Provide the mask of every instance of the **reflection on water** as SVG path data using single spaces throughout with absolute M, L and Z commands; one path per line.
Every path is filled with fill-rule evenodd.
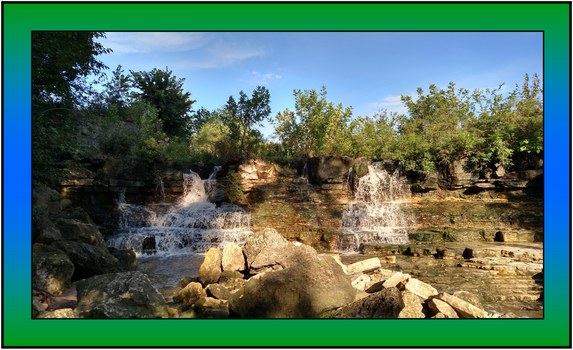
M 153 255 L 138 257 L 138 270 L 148 276 L 155 288 L 167 297 L 172 295 L 182 277 L 186 276 L 193 277 L 197 276 L 200 267 L 205 257 L 205 254 L 188 254 L 184 255 L 162 256 Z

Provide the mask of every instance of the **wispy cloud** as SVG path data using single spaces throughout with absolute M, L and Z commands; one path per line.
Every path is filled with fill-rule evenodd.
M 401 95 L 389 95 L 383 98 L 382 98 L 377 101 L 369 103 L 369 107 L 370 113 L 368 114 L 373 114 L 381 110 L 386 110 L 389 112 L 394 112 L 400 114 L 406 114 L 408 111 L 404 104 L 401 100 Z M 408 96 L 412 97 L 412 100 L 415 101 L 417 100 L 417 94 L 409 94 Z
M 206 69 L 230 66 L 237 62 L 265 54 L 264 50 L 243 41 L 236 41 L 220 33 L 186 32 L 108 32 L 106 40 L 102 41 L 104 46 L 112 48 L 115 54 L 152 54 L 157 57 L 163 57 L 164 61 L 178 57 L 178 63 L 171 62 L 170 66 L 176 66 Z M 181 53 L 190 58 L 181 58 L 181 56 L 174 56 L 174 53 Z M 165 58 L 165 54 L 171 54 L 172 57 Z
M 242 81 L 250 84 L 257 85 L 265 85 L 271 82 L 282 78 L 283 77 L 279 75 L 274 73 L 270 73 L 262 74 L 256 71 L 253 71 L 251 75 L 244 79 L 239 79 Z
M 189 65 L 196 68 L 214 68 L 230 66 L 236 62 L 265 54 L 263 49 L 254 47 L 250 47 L 247 45 L 240 45 L 232 43 L 224 43 L 220 42 L 206 47 L 198 59 L 189 62 Z
M 108 39 L 104 42 L 104 46 L 111 47 L 115 53 L 140 53 L 163 52 L 180 52 L 193 50 L 204 46 L 213 40 L 213 33 L 186 32 L 110 32 L 106 34 Z
M 393 95 L 380 99 L 379 101 L 371 103 L 372 106 L 377 108 L 386 109 L 388 108 L 397 106 L 402 104 L 400 95 L 391 96 Z

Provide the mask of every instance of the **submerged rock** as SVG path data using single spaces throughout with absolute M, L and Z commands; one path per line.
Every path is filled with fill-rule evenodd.
M 136 255 L 133 248 L 125 249 L 119 249 L 112 247 L 107 247 L 108 251 L 119 261 L 118 272 L 135 271 L 137 268 L 137 260 Z
M 81 280 L 76 283 L 77 289 L 78 305 L 75 311 L 79 318 L 157 318 L 168 317 L 167 306 L 163 297 L 153 286 L 147 276 L 140 272 L 136 271 L 101 275 Z

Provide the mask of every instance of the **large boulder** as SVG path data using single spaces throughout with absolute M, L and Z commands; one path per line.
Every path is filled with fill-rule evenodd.
M 105 249 L 84 243 L 71 241 L 58 241 L 52 243 L 51 247 L 58 249 L 66 253 L 74 267 L 72 281 L 76 281 L 82 279 L 91 277 L 97 275 L 112 273 L 117 271 L 119 267 L 119 261 Z
M 63 251 L 53 247 L 44 245 L 38 243 L 33 245 L 32 250 L 32 284 L 33 288 L 47 292 L 53 295 L 59 295 L 71 285 L 72 277 L 74 273 L 74 265 Z
M 76 283 L 77 289 L 78 306 L 75 311 L 79 318 L 159 318 L 168 317 L 167 306 L 163 297 L 153 286 L 147 276 L 137 271 L 101 275 L 81 280 Z
M 309 179 L 311 183 L 315 183 L 320 185 L 324 184 L 341 183 L 347 180 L 349 174 L 349 170 L 352 166 L 354 162 L 354 158 L 344 157 L 321 156 L 319 157 L 313 157 L 309 159 Z
M 96 246 L 103 249 L 107 248 L 103 237 L 96 225 L 91 220 L 88 214 L 84 212 L 81 208 L 74 208 L 76 209 L 63 211 L 55 220 L 55 224 L 61 233 L 63 240 L 66 240 L 80 242 Z
M 243 251 L 247 261 L 247 265 L 250 266 L 260 252 L 265 249 L 270 248 L 277 248 L 279 249 L 290 244 L 287 240 L 274 229 L 267 228 L 261 231 L 259 231 L 252 233 L 243 247 Z
M 356 301 L 338 310 L 327 312 L 320 315 L 321 318 L 382 318 L 389 319 L 398 318 L 405 305 L 400 292 L 396 287 L 383 289 L 369 296 Z
M 243 287 L 229 297 L 229 312 L 242 318 L 304 318 L 313 317 L 322 312 L 348 304 L 354 300 L 357 291 L 351 285 L 349 277 L 343 272 L 341 267 L 331 258 L 326 257 L 321 260 L 308 260 L 298 265 L 288 267 L 283 270 L 265 273 L 247 281 Z

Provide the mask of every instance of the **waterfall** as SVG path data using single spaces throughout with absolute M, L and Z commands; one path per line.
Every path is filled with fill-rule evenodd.
M 382 163 L 374 163 L 369 166 L 369 173 L 360 179 L 356 187 L 354 199 L 348 208 L 343 211 L 341 223 L 341 228 L 347 233 L 356 235 L 356 249 L 363 243 L 409 244 L 408 229 L 412 223 L 410 215 L 403 210 L 403 206 L 411 194 L 407 181 L 399 175 L 397 170 L 391 175 L 381 167 Z
M 250 231 L 250 215 L 242 208 L 233 204 L 224 203 L 219 207 L 208 201 L 209 194 L 216 189 L 216 174 L 222 167 L 215 167 L 208 180 L 203 180 L 195 173 L 183 174 L 183 196 L 177 204 L 170 205 L 162 203 L 162 209 L 160 213 L 151 205 L 146 206 L 129 204 L 125 203 L 125 195 L 121 193 L 117 202 L 120 213 L 120 229 L 117 234 L 110 238 L 106 244 L 119 249 L 132 248 L 139 255 L 153 251 L 158 254 L 171 254 L 202 253 L 213 247 L 223 247 L 230 243 L 240 243 L 245 241 Z M 150 241 L 155 241 L 155 247 L 143 247 Z
M 308 163 L 305 163 L 303 167 L 302 172 L 301 178 L 307 179 L 306 180 L 307 184 L 309 183 L 308 174 L 308 169 L 307 167 Z
M 165 200 L 165 193 L 163 180 L 161 176 L 157 175 L 156 177 L 157 179 L 157 183 L 156 190 L 160 190 L 161 197 L 164 202 Z

